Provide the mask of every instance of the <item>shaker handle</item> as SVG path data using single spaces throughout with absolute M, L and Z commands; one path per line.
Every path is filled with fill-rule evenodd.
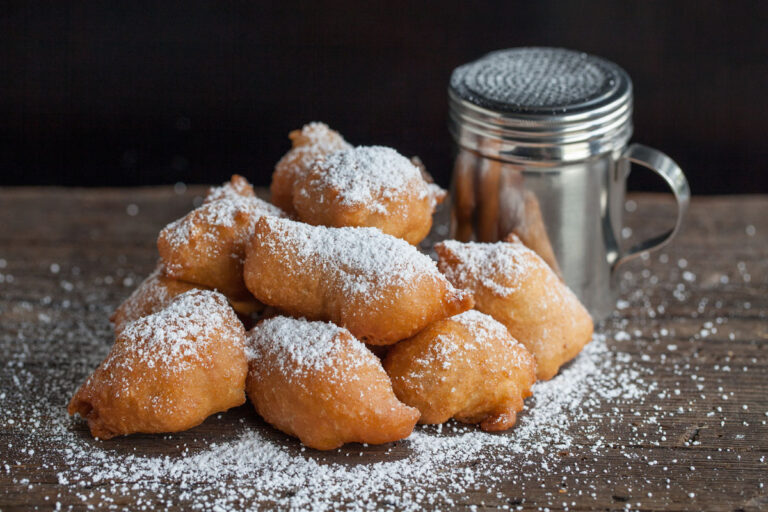
M 638 256 L 643 252 L 658 249 L 667 244 L 677 233 L 681 227 L 682 221 L 690 202 L 690 189 L 687 180 L 680 167 L 667 155 L 655 149 L 636 143 L 629 146 L 621 156 L 622 160 L 627 160 L 631 163 L 640 165 L 656 173 L 664 179 L 670 187 L 675 197 L 677 205 L 677 216 L 674 227 L 666 232 L 638 243 L 625 252 L 612 264 L 613 271 L 620 265 Z M 627 173 L 631 170 L 629 165 Z

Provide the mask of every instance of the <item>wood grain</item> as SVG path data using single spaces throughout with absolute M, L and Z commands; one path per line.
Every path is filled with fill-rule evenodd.
M 531 509 L 759 510 L 768 508 L 768 222 L 768 197 L 762 196 L 695 198 L 680 238 L 659 253 L 631 262 L 622 273 L 622 308 L 600 329 L 630 333 L 629 339 L 608 339 L 608 346 L 650 366 L 658 389 L 678 391 L 640 405 L 606 404 L 605 413 L 613 416 L 610 428 L 594 420 L 607 447 L 597 455 L 586 448 L 595 440 L 575 433 L 574 449 L 562 454 L 563 465 L 517 477 L 489 492 L 482 484 L 452 494 L 458 508 Z M 140 189 L 62 189 L 0 188 L 0 405 L 7 411 L 65 406 L 70 390 L 45 385 L 54 376 L 76 384 L 91 370 L 83 353 L 102 349 L 111 342 L 107 315 L 156 264 L 155 236 L 161 227 L 189 210 L 203 188 L 191 188 L 180 194 L 167 187 Z M 183 510 L 190 505 L 176 499 L 181 491 L 170 481 L 162 494 L 139 497 L 128 492 L 104 501 L 104 492 L 75 492 L 55 477 L 67 460 L 47 452 L 44 440 L 36 441 L 19 416 L 0 418 L 0 511 L 53 509 L 57 501 L 65 509 L 84 510 L 89 507 L 136 508 L 140 505 Z M 232 440 L 235 423 L 248 422 L 296 451 L 296 443 L 264 425 L 249 405 L 208 420 L 198 428 L 172 436 L 130 436 L 111 445 L 115 453 L 175 456 L 180 445 L 201 450 L 213 440 Z M 631 195 L 638 209 L 626 216 L 634 238 L 660 232 L 671 220 L 673 206 L 665 195 Z M 404 456 L 402 447 L 357 447 L 316 456 L 326 462 L 364 464 Z M 22 343 L 18 339 L 44 328 L 47 337 L 66 340 L 58 345 Z M 87 437 L 83 422 L 72 422 L 71 429 Z M 98 335 L 79 339 L 84 326 Z M 38 443 L 33 455 L 18 449 Z M 706 399 L 700 399 L 699 382 L 706 386 Z M 37 388 L 24 387 L 24 380 L 41 383 Z M 387 497 L 381 496 L 378 507 L 387 507 Z M 270 503 L 251 503 L 250 507 L 269 507 Z M 646 421 L 657 416 L 660 425 Z M 528 456 L 534 464 L 538 454 Z

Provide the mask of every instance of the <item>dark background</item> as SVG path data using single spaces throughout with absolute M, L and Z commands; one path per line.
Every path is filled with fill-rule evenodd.
M 221 182 L 237 171 L 259 184 L 267 185 L 273 165 L 288 148 L 287 132 L 311 120 L 324 120 L 355 144 L 388 144 L 408 155 L 419 154 L 442 185 L 450 179 L 451 141 L 446 129 L 446 85 L 452 68 L 494 49 L 528 45 L 564 46 L 603 56 L 624 66 L 635 83 L 635 140 L 661 149 L 678 161 L 689 177 L 694 193 L 768 192 L 766 121 L 768 108 L 768 2 L 583 1 L 563 2 L 537 0 L 524 2 L 347 2 L 327 3 L 190 2 L 0 3 L 0 185 L 136 185 Z M 649 173 L 636 172 L 632 179 L 635 188 L 663 189 Z

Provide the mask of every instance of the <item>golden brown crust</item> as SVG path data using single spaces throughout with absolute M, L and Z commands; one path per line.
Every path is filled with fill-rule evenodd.
M 592 338 L 593 323 L 589 314 L 573 293 L 541 258 L 512 235 L 507 241 L 490 244 L 472 243 L 464 244 L 454 241 L 448 241 L 437 244 L 435 249 L 439 257 L 439 268 L 455 286 L 473 291 L 476 309 L 491 316 L 506 326 L 512 336 L 521 342 L 535 356 L 537 364 L 537 377 L 543 381 L 556 375 L 561 365 L 575 357 Z
M 348 329 L 367 344 L 388 345 L 411 336 L 430 323 L 472 308 L 471 294 L 456 290 L 438 271 L 428 257 L 403 241 L 369 228 L 337 228 L 315 227 L 289 220 L 264 217 L 257 222 L 254 235 L 247 250 L 244 275 L 247 287 L 258 300 L 294 316 L 303 316 L 310 319 L 332 321 Z
M 131 323 L 121 332 L 107 357 L 74 395 L 68 407 L 69 415 L 79 414 L 88 421 L 92 436 L 104 439 L 138 432 L 149 433 L 174 432 L 189 429 L 199 424 L 210 415 L 242 404 L 245 400 L 244 390 L 247 365 L 244 348 L 244 329 L 222 294 L 204 290 L 193 290 L 180 295 L 165 309 Z
M 410 435 L 419 417 L 418 411 L 399 402 L 395 396 L 388 378 L 378 359 L 347 331 L 332 324 L 281 317 L 276 317 L 258 324 L 249 334 L 250 366 L 247 382 L 247 394 L 259 413 L 266 421 L 287 434 L 298 437 L 304 445 L 321 450 L 329 450 L 350 442 L 378 444 L 400 440 Z
M 349 148 L 350 146 L 339 133 L 331 129 L 323 123 L 309 123 L 300 130 L 291 131 L 289 137 L 292 142 L 292 149 L 287 152 L 276 165 L 270 186 L 271 202 L 289 214 L 294 215 L 293 198 L 294 183 L 308 172 L 313 162 L 337 150 Z
M 248 299 L 249 295 L 242 278 L 246 242 L 250 239 L 256 220 L 264 215 L 285 216 L 284 211 L 255 197 L 233 194 L 204 204 L 180 219 L 166 226 L 159 234 L 157 244 L 160 255 L 165 265 L 165 274 L 172 278 L 197 284 L 220 291 L 236 302 Z
M 514 425 L 517 412 L 523 409 L 523 399 L 531 394 L 531 387 L 535 381 L 535 362 L 529 352 L 511 336 L 505 327 L 488 316 L 476 311 L 470 311 L 433 323 L 415 336 L 392 347 L 384 360 L 384 367 L 391 379 L 395 393 L 401 401 L 418 409 L 421 413 L 420 423 L 438 424 L 453 418 L 466 423 L 480 423 L 482 430 L 495 431 L 508 429 Z

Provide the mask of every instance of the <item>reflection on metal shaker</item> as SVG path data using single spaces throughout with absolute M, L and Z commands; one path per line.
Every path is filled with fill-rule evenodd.
M 454 237 L 461 241 L 493 242 L 504 239 L 511 234 L 518 236 L 524 244 L 533 250 L 559 275 L 561 274 L 544 222 L 539 202 L 534 192 L 525 188 L 523 176 L 519 169 L 513 165 L 482 158 L 468 150 L 460 150 L 456 160 L 454 171 L 454 202 L 452 210 L 452 224 L 454 228 Z

